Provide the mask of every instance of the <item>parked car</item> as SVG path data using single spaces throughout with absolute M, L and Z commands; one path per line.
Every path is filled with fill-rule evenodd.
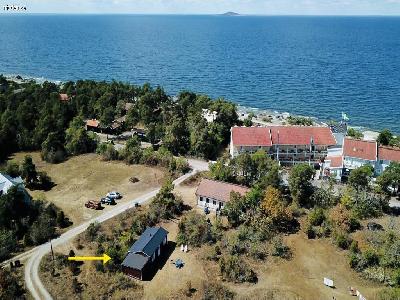
M 97 209 L 96 210 L 103 208 L 101 206 L 101 202 L 90 200 L 85 203 L 85 207 L 93 209 Z
M 106 197 L 113 199 L 118 199 L 122 198 L 122 195 L 120 193 L 113 191 L 108 193 L 107 193 Z
M 101 198 L 101 203 L 104 204 L 110 205 L 114 205 L 116 204 L 115 199 L 107 197 L 103 197 L 105 198 Z

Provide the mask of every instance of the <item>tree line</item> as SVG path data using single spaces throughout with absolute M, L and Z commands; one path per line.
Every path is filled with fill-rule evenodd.
M 214 159 L 229 140 L 231 126 L 239 123 L 235 105 L 223 99 L 213 100 L 207 96 L 184 91 L 175 98 L 168 96 L 161 87 L 152 88 L 148 83 L 140 86 L 119 82 L 99 82 L 87 80 L 70 81 L 60 85 L 50 82 L 38 83 L 34 81 L 24 81 L 20 83 L 8 80 L 0 74 L 0 162 L 13 152 L 22 151 L 41 150 L 43 160 L 56 163 L 62 161 L 68 156 L 95 151 L 97 143 L 96 137 L 84 130 L 84 119 L 98 119 L 103 127 L 110 126 L 118 117 L 125 116 L 127 128 L 140 124 L 145 127 L 148 140 L 154 144 L 162 139 L 164 147 L 175 155 L 190 155 Z M 203 116 L 203 109 L 216 112 L 216 119 L 209 123 Z M 69 97 L 69 101 L 61 101 L 59 93 L 66 93 Z

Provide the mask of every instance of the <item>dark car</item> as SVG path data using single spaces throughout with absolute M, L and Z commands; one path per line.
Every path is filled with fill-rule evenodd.
M 102 204 L 111 205 L 115 205 L 116 203 L 114 199 L 107 197 L 103 197 L 105 198 L 101 198 L 101 202 Z

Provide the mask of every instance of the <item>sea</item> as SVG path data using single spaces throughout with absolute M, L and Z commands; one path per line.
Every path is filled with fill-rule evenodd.
M 385 127 L 400 134 L 400 17 L 274 16 L 162 15 L 11 15 L 0 12 L 0 74 L 13 75 L 59 81 L 83 79 L 106 80 L 119 80 L 139 85 L 146 83 L 163 86 L 169 94 L 175 95 L 184 89 L 206 94 L 214 98 L 223 97 L 244 107 L 310 116 L 323 120 L 339 120 L 343 111 L 349 116 L 351 125 L 379 130 Z

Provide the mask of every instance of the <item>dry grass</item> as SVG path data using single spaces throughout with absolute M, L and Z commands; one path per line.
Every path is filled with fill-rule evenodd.
M 236 284 L 224 282 L 223 284 L 236 293 L 238 299 L 333 299 L 354 299 L 348 293 L 348 287 L 352 286 L 360 290 L 367 299 L 374 299 L 379 286 L 360 278 L 348 265 L 347 253 L 340 250 L 327 239 L 309 240 L 303 233 L 299 233 L 285 237 L 285 241 L 290 247 L 294 255 L 289 261 L 269 256 L 265 261 L 255 261 L 248 258 L 244 258 L 258 274 L 258 284 Z M 204 255 L 209 247 L 205 246 L 199 249 L 192 249 L 187 253 L 181 252 L 179 246 L 173 251 L 167 262 L 150 282 L 133 281 L 143 287 L 141 298 L 146 299 L 200 299 L 202 281 L 221 282 L 217 263 L 205 260 Z M 196 207 L 195 185 L 190 184 L 176 187 L 175 191 L 181 196 L 185 203 L 201 213 L 201 209 Z M 116 226 L 128 226 L 130 215 L 136 212 L 131 211 L 106 222 L 103 227 L 108 231 Z M 79 280 L 89 285 L 89 289 L 94 290 L 91 283 L 95 278 L 93 265 L 84 265 Z M 169 240 L 175 241 L 178 229 L 178 220 L 173 220 L 160 224 L 169 231 Z M 323 285 L 323 276 L 333 279 L 336 287 L 334 290 Z M 187 298 L 184 293 L 189 280 L 195 291 L 191 298 Z M 185 264 L 184 268 L 177 270 L 171 261 L 181 257 Z M 104 279 L 98 280 L 99 291 L 91 291 L 95 294 L 85 293 L 90 296 L 99 295 L 103 289 Z M 54 287 L 54 283 L 48 278 L 46 284 Z M 58 290 L 62 290 L 62 281 L 56 284 Z M 134 288 L 131 293 L 137 293 L 140 289 Z M 63 282 L 73 280 L 66 277 Z M 63 254 L 69 249 L 65 246 Z M 130 289 L 125 295 L 131 295 Z M 84 251 L 88 251 L 85 246 Z
M 162 184 L 164 174 L 161 169 L 152 168 L 141 165 L 135 165 L 129 166 L 121 162 L 103 162 L 97 154 L 90 154 L 73 157 L 65 162 L 58 164 L 50 164 L 41 160 L 39 152 L 33 153 L 18 153 L 11 159 L 18 162 L 23 160 L 24 156 L 28 154 L 32 156 L 38 170 L 47 172 L 57 186 L 46 192 L 40 191 L 29 191 L 36 198 L 44 198 L 64 210 L 65 214 L 73 221 L 75 225 L 101 214 L 101 211 L 97 211 L 85 208 L 84 203 L 89 200 L 99 200 L 109 191 L 116 190 L 123 194 L 123 198 L 117 201 L 123 203 L 129 201 L 158 187 Z M 140 182 L 132 183 L 128 180 L 132 177 L 137 177 Z M 110 209 L 106 205 L 105 209 Z

